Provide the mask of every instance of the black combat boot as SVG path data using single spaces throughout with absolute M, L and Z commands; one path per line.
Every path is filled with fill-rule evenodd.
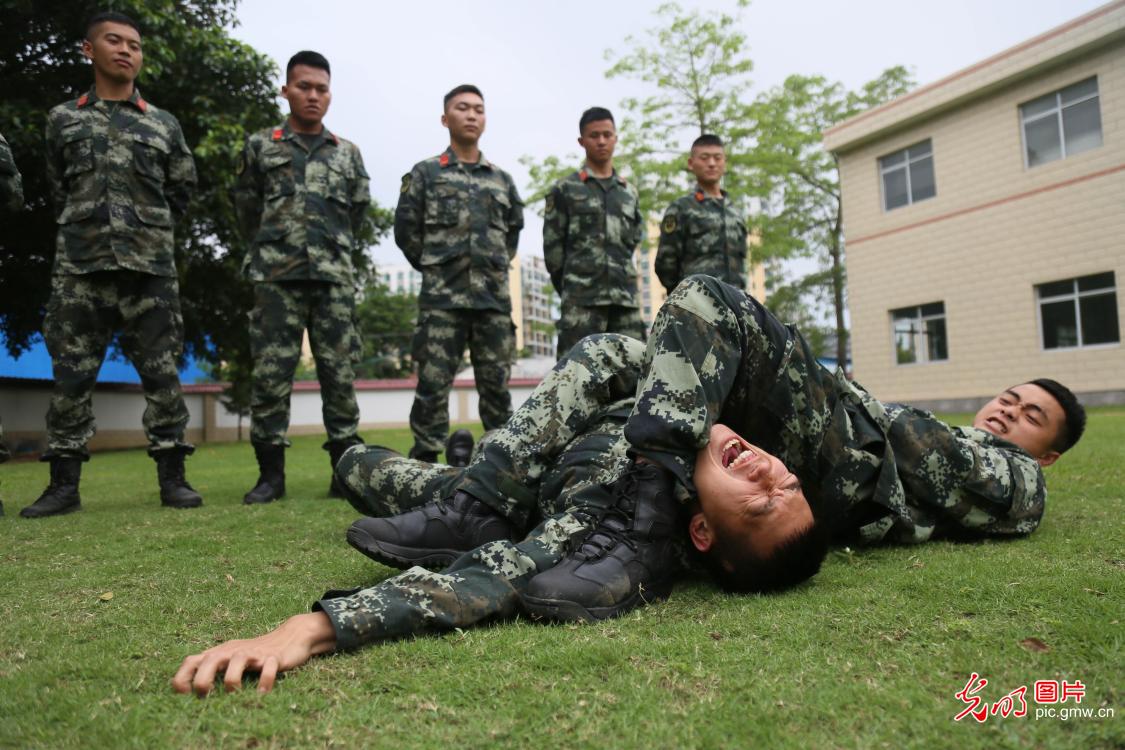
M 268 503 L 281 498 L 285 495 L 285 446 L 265 443 L 254 443 L 254 449 L 260 472 L 256 486 L 245 495 L 243 500 L 243 504 L 259 504 Z
M 462 554 L 488 542 L 510 539 L 512 531 L 511 522 L 491 508 L 463 491 L 457 491 L 452 498 L 432 502 L 398 515 L 386 518 L 368 517 L 355 521 L 346 534 L 350 545 L 372 559 L 393 567 L 404 569 L 417 565 L 431 568 L 448 566 Z
M 676 572 L 680 569 L 680 553 L 676 542 L 678 505 L 673 496 L 673 479 L 671 474 L 652 463 L 634 463 L 614 485 L 615 502 L 595 528 L 557 565 L 532 578 L 521 597 L 525 608 L 530 614 L 553 620 L 572 621 L 592 621 L 618 616 L 653 600 L 665 598 L 670 594 Z
M 466 429 L 458 429 L 448 437 L 445 447 L 445 457 L 447 465 L 457 467 L 467 467 L 472 455 L 474 440 L 470 431 Z
M 65 456 L 50 457 L 50 483 L 38 499 L 31 505 L 22 509 L 20 515 L 25 518 L 36 518 L 69 513 L 81 509 L 79 492 L 82 458 Z
M 326 442 L 322 447 L 329 452 L 331 468 L 331 477 L 330 486 L 328 492 L 329 497 L 342 499 L 346 497 L 346 494 L 336 475 L 336 467 L 344 453 L 350 448 L 355 445 L 363 445 L 362 439 L 357 438 L 352 441 L 332 441 Z
M 437 452 L 423 449 L 418 446 L 418 444 L 415 444 L 408 453 L 408 458 L 431 463 L 437 463 Z
M 161 502 L 161 506 L 181 509 L 194 508 L 202 505 L 202 498 L 186 480 L 184 461 L 189 450 L 181 448 L 175 448 L 168 450 L 162 450 L 152 454 L 157 466 Z

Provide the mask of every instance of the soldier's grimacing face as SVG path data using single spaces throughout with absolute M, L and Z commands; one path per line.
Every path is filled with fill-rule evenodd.
M 143 54 L 140 36 L 134 28 L 128 25 L 110 21 L 106 21 L 90 29 L 89 39 L 84 40 L 82 44 L 83 55 L 93 63 L 96 73 L 110 80 L 122 83 L 130 83 L 135 80 L 143 64 Z
M 1059 453 L 1051 448 L 1058 434 L 1065 426 L 1065 414 L 1061 406 L 1049 392 L 1036 384 L 1024 383 L 1007 389 L 983 406 L 974 417 L 972 426 L 989 432 L 1022 448 L 1035 458 L 1043 466 L 1049 466 L 1059 457 Z
M 480 96 L 470 92 L 466 92 L 457 95 L 449 101 L 441 118 L 442 125 L 448 128 L 452 140 L 461 143 L 469 144 L 476 143 L 484 132 L 486 120 L 484 102 Z
M 290 72 L 286 83 L 281 90 L 281 94 L 289 103 L 291 115 L 302 128 L 315 128 L 321 124 L 331 101 L 330 76 L 327 70 L 305 65 L 295 65 Z
M 721 146 L 705 145 L 693 148 L 688 159 L 688 167 L 701 185 L 713 185 L 719 183 L 725 172 L 725 152 Z
M 612 159 L 617 139 L 617 134 L 613 121 L 608 119 L 589 122 L 584 127 L 578 141 L 579 145 L 585 150 L 587 161 L 594 165 L 605 165 Z
M 808 527 L 813 521 L 812 512 L 798 480 L 779 459 L 751 444 L 725 425 L 717 424 L 711 428 L 708 444 L 698 452 L 695 465 L 694 480 L 698 492 L 700 512 L 689 522 L 689 534 L 698 551 L 707 552 L 713 543 L 716 527 L 728 539 L 746 539 L 760 557 L 769 555 L 779 543 Z

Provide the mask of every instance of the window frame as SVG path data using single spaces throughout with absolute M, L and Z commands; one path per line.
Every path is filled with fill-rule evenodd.
M 932 365 L 951 362 L 948 316 L 943 299 L 931 302 L 895 308 L 888 310 L 890 321 L 891 349 L 891 357 L 892 365 L 896 367 L 906 367 Z M 912 334 L 924 345 L 914 350 L 924 356 L 912 362 L 898 362 L 898 356 L 896 319 L 895 313 L 911 309 L 915 313 L 910 325 L 919 324 L 919 332 Z M 929 345 L 919 337 L 929 335 L 925 327 L 925 322 L 941 318 L 945 323 L 945 359 L 930 359 L 929 354 Z M 922 308 L 933 304 L 940 304 L 942 308 L 941 314 L 922 315 Z
M 936 179 L 936 161 L 932 136 L 924 139 L 887 153 L 876 158 L 876 164 L 880 189 L 881 206 L 883 214 L 937 198 Z M 914 199 L 910 170 L 911 165 L 928 158 L 931 162 L 931 171 L 933 175 L 933 194 L 924 198 Z M 887 173 L 895 171 L 901 169 L 905 172 L 907 203 L 893 207 L 887 207 L 887 195 L 885 177 Z M 911 159 L 910 150 L 925 144 L 929 144 L 929 152 L 922 156 Z M 903 157 L 903 161 L 890 167 L 884 166 L 884 161 L 901 153 Z
M 1121 346 L 1121 320 L 1118 316 L 1118 340 L 1114 342 L 1105 342 L 1093 344 L 1082 343 L 1083 335 L 1081 307 L 1079 302 L 1082 297 L 1086 297 L 1109 294 L 1117 294 L 1118 288 L 1115 269 L 1080 276 L 1034 283 L 1032 288 L 1035 305 L 1040 351 L 1044 353 L 1106 349 Z M 1045 343 L 1045 330 L 1043 320 L 1043 307 L 1045 303 L 1056 303 L 1065 300 L 1073 301 L 1077 334 L 1079 343 L 1071 346 L 1058 346 L 1048 348 Z M 1108 273 L 1113 274 L 1113 286 L 1083 291 L 1078 289 L 1078 280 Z M 1046 297 L 1040 296 L 1040 288 L 1045 285 L 1071 281 L 1072 291 L 1068 294 Z
M 1017 105 L 1017 112 L 1019 116 L 1024 168 L 1028 170 L 1067 159 L 1066 135 L 1062 110 L 1096 99 L 1100 99 L 1100 88 L 1097 74 L 1096 74 L 1029 99 Z M 1027 126 L 1029 122 L 1037 122 L 1053 115 L 1056 119 L 1060 149 L 1060 157 L 1031 166 L 1027 134 Z M 1023 113 L 1023 108 L 1028 104 L 1053 94 L 1055 98 L 1055 103 L 1052 109 L 1028 118 Z M 1062 104 L 1062 92 L 1090 81 L 1094 82 L 1095 91 L 1080 99 Z M 1096 146 L 1077 153 L 1083 153 L 1094 150 L 1104 145 L 1104 130 L 1099 101 L 1098 105 L 1099 123 L 1099 134 L 1103 143 Z

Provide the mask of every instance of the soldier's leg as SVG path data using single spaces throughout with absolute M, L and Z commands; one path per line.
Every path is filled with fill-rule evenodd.
M 108 345 L 118 321 L 116 284 L 113 272 L 99 272 L 85 275 L 62 275 L 54 277 L 44 325 L 44 336 L 51 358 L 55 385 L 46 418 L 48 445 L 44 460 L 64 456 L 87 460 L 86 444 L 96 431 L 92 407 L 92 392 Z
M 360 352 L 359 342 L 354 323 L 355 292 L 349 285 L 324 283 L 318 285 L 311 291 L 308 326 L 310 343 L 321 388 L 322 413 L 329 443 L 356 443 L 359 414 L 354 385 L 355 376 L 353 366 Z
M 765 413 L 775 396 L 774 387 L 795 390 L 804 388 L 805 382 L 779 382 L 778 375 L 783 356 L 791 354 L 798 340 L 757 301 L 710 276 L 692 276 L 677 286 L 656 316 L 646 351 L 636 405 L 626 424 L 625 435 L 636 451 L 671 471 L 690 489 L 696 451 L 706 443 L 711 426 L 720 421 L 753 440 L 769 416 Z
M 622 334 L 642 341 L 646 339 L 645 325 L 638 308 L 634 307 L 616 305 L 610 307 L 609 318 L 606 331 Z
M 305 328 L 307 291 L 301 284 L 260 282 L 255 285 L 255 303 L 250 315 L 251 350 L 253 359 L 251 409 L 251 441 L 260 445 L 287 446 L 286 433 L 289 425 L 290 405 L 293 378 L 299 362 L 302 332 Z
M 476 311 L 473 316 L 473 323 L 469 339 L 470 358 L 479 395 L 479 411 L 484 430 L 494 430 L 504 425 L 512 414 L 511 397 L 508 385 L 511 368 L 511 361 L 515 340 L 513 325 L 509 314 L 492 311 Z
M 558 325 L 557 360 L 561 360 L 571 349 L 577 343 L 587 336 L 607 332 L 608 324 L 608 306 L 581 306 L 564 304 Z
M 410 459 L 390 449 L 378 446 L 355 446 L 344 453 L 336 467 L 336 475 L 341 481 L 346 499 L 362 514 L 370 516 L 392 516 L 433 501 L 448 498 L 453 494 L 455 485 L 465 469 Z
M 163 450 L 183 449 L 190 453 L 193 447 L 184 441 L 184 432 L 190 416 L 183 398 L 177 366 L 183 349 L 183 329 L 177 278 L 161 277 L 138 273 L 124 272 L 123 284 L 127 284 L 118 303 L 122 324 L 121 346 L 126 356 L 136 368 L 141 379 L 146 401 L 143 423 L 151 455 Z
M 410 425 L 415 440 L 412 455 L 436 454 L 442 451 L 449 429 L 449 396 L 453 380 L 465 349 L 469 325 L 466 312 L 458 310 L 421 310 L 413 345 L 413 356 L 417 365 L 418 383 L 410 415 Z

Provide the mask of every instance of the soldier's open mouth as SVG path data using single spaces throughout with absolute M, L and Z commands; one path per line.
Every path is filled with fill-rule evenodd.
M 757 456 L 756 452 L 748 445 L 737 438 L 732 438 L 723 447 L 721 454 L 721 462 L 723 467 L 729 469 L 733 469 L 753 459 Z
M 1006 434 L 1008 431 L 1008 427 L 1003 421 L 996 417 L 989 417 L 984 421 L 993 427 L 995 432 L 998 434 Z

